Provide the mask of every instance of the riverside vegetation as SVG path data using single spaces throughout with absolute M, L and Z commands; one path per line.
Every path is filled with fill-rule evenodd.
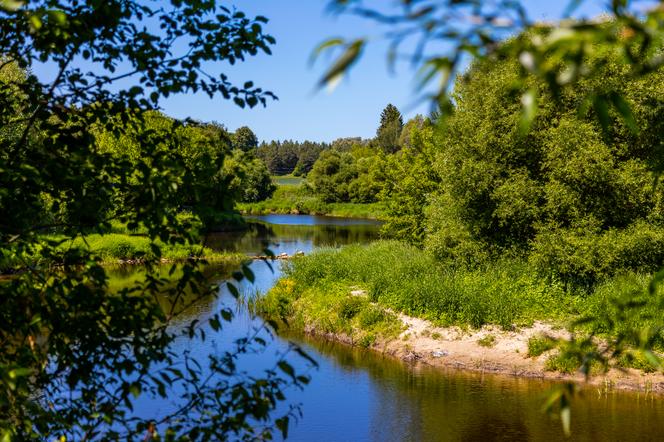
M 353 336 L 352 342 L 370 345 L 378 338 L 389 339 L 398 334 L 397 312 L 423 318 L 438 324 L 477 328 L 489 323 L 509 330 L 543 320 L 574 331 L 572 341 L 532 342 L 532 355 L 558 347 L 547 364 L 548 369 L 570 372 L 618 366 L 653 371 L 662 370 L 660 355 L 664 352 L 664 295 L 652 278 L 664 264 L 664 189 L 658 174 L 664 130 L 664 75 L 660 70 L 634 79 L 617 53 L 597 46 L 586 61 L 600 74 L 580 80 L 560 91 L 560 97 L 549 96 L 544 82 L 527 75 L 522 88 L 536 89 L 542 99 L 529 131 L 523 132 L 521 104 L 513 100 L 521 77 L 516 59 L 475 61 L 454 88 L 454 113 L 437 126 L 438 115 L 413 120 L 409 146 L 400 146 L 371 160 L 372 165 L 384 162 L 383 174 L 361 173 L 353 179 L 370 181 L 386 207 L 384 234 L 405 240 L 321 251 L 288 264 L 284 279 L 263 298 L 256 301 L 256 310 L 302 331 Z M 331 150 L 323 152 L 309 175 L 314 188 L 325 189 L 354 155 Z M 612 94 L 617 107 L 579 113 L 588 90 Z M 596 346 L 610 341 L 616 350 L 608 355 Z M 358 290 L 366 290 L 366 299 L 352 295 Z M 348 192 L 351 185 L 334 188 L 338 192 Z M 342 177 L 335 183 L 350 182 Z

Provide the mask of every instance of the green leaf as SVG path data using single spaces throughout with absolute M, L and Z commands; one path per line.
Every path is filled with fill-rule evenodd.
M 521 100 L 522 109 L 521 112 L 519 128 L 522 135 L 528 134 L 537 115 L 538 104 L 537 103 L 537 92 L 535 88 L 530 88 L 522 95 Z
M 358 59 L 362 52 L 365 42 L 363 39 L 357 39 L 346 46 L 345 51 L 336 60 L 330 68 L 326 72 L 318 83 L 319 87 L 328 86 L 333 88 L 348 70 Z
M 317 58 L 321 54 L 325 51 L 335 47 L 343 45 L 346 42 L 340 38 L 333 38 L 325 41 L 319 44 L 312 52 L 309 58 L 309 65 L 313 64 Z
M 28 19 L 30 24 L 31 31 L 34 32 L 39 30 L 42 26 L 42 21 L 40 17 L 35 14 L 30 14 Z
M 286 374 L 292 378 L 295 379 L 295 375 L 294 368 L 287 362 L 282 360 L 277 363 L 278 367 Z
M 141 383 L 135 382 L 131 384 L 129 388 L 129 392 L 135 397 L 136 397 L 140 396 L 142 389 L 140 384 Z
M 283 439 L 287 439 L 288 435 L 289 423 L 289 419 L 288 415 L 283 417 L 275 420 L 275 424 L 277 427 L 281 432 Z
M 632 133 L 636 135 L 640 132 L 635 118 L 631 109 L 630 105 L 621 94 L 615 92 L 609 95 L 614 107 L 620 115 L 625 125 L 629 128 Z
M 238 289 L 235 285 L 231 283 L 227 283 L 227 287 L 230 292 L 234 298 L 238 299 L 240 296 L 239 290 Z
M 25 2 L 18 0 L 0 0 L 0 9 L 4 9 L 4 10 L 12 12 L 16 11 L 21 8 L 24 4 Z

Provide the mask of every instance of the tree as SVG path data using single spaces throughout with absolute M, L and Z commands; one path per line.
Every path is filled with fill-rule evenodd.
M 0 429 L 1 440 L 41 440 L 65 437 L 69 440 L 132 440 L 145 430 L 148 417 L 138 415 L 132 405 L 138 395 L 179 400 L 183 406 L 158 422 L 165 438 L 198 440 L 270 437 L 274 422 L 285 434 L 293 409 L 275 421 L 272 415 L 287 385 L 302 385 L 308 379 L 296 376 L 287 361 L 281 360 L 263 375 L 248 379 L 237 370 L 237 358 L 261 343 L 257 340 L 241 341 L 207 360 L 172 352 L 169 345 L 176 339 L 200 339 L 217 332 L 233 312 L 222 308 L 205 323 L 192 323 L 182 329 L 169 327 L 195 304 L 217 293 L 200 270 L 198 255 L 170 270 L 182 276 L 168 284 L 155 273 L 161 254 L 160 244 L 199 243 L 191 221 L 178 216 L 184 199 L 180 189 L 194 189 L 187 202 L 204 207 L 208 193 L 201 191 L 198 164 L 209 159 L 206 149 L 194 150 L 203 156 L 190 156 L 181 149 L 200 143 L 211 148 L 210 137 L 181 122 L 159 121 L 158 130 L 150 128 L 150 115 L 163 97 L 192 90 L 233 100 L 240 107 L 264 104 L 274 95 L 246 81 L 241 87 L 230 82 L 225 74 L 213 75 L 204 67 L 223 60 L 234 63 L 259 52 L 269 53 L 274 39 L 263 32 L 264 17 L 249 18 L 240 11 L 217 7 L 216 3 L 187 0 L 156 5 L 131 0 L 0 2 L 0 78 L 0 268 L 10 276 L 0 281 Z M 109 288 L 106 270 L 91 250 L 70 240 L 90 232 L 104 232 L 115 219 L 132 230 L 141 229 L 152 241 L 152 254 L 144 257 L 145 279 L 122 289 Z M 114 139 L 135 138 L 140 148 L 136 156 L 100 149 L 101 133 L 112 133 Z M 37 62 L 57 67 L 57 74 L 47 83 L 29 70 Z M 228 190 L 222 182 L 216 190 L 223 199 Z M 254 277 L 246 267 L 237 279 Z M 145 19 L 155 27 L 137 26 Z
M 417 115 L 408 121 L 404 126 L 401 132 L 398 143 L 401 148 L 410 148 L 414 147 L 415 141 L 414 139 L 421 133 L 417 132 L 426 127 L 431 127 L 432 121 L 426 118 L 421 115 Z
M 408 134 L 408 141 L 403 144 L 403 148 L 396 154 L 387 156 L 385 183 L 380 198 L 386 205 L 387 218 L 381 229 L 385 235 L 407 241 L 418 246 L 422 246 L 427 236 L 427 230 L 428 218 L 426 213 L 431 198 L 440 187 L 440 178 L 434 164 L 438 150 L 435 143 L 434 128 L 429 124 L 418 125 L 420 120 L 416 118 L 408 123 L 403 132 Z
M 224 166 L 222 175 L 229 183 L 229 190 L 236 200 L 246 202 L 255 202 L 262 201 L 270 197 L 276 188 L 272 181 L 269 171 L 264 162 L 250 154 L 244 152 L 240 150 L 235 150 L 232 155 L 225 158 Z
M 598 52 L 587 64 L 602 63 L 598 78 L 585 78 L 561 92 L 559 105 L 550 96 L 540 108 L 526 136 L 519 129 L 520 107 L 508 92 L 517 75 L 514 60 L 473 63 L 466 79 L 455 87 L 454 100 L 457 104 L 454 115 L 448 118 L 446 131 L 437 141 L 439 152 L 435 165 L 441 184 L 431 221 L 429 244 L 438 256 L 456 260 L 474 261 L 464 253 L 477 250 L 484 254 L 491 250 L 499 254 L 515 249 L 527 253 L 543 272 L 552 272 L 564 280 L 591 281 L 625 270 L 652 272 L 664 261 L 660 246 L 664 236 L 658 233 L 664 221 L 658 209 L 664 190 L 660 185 L 653 186 L 655 175 L 650 169 L 658 154 L 651 146 L 661 143 L 662 123 L 659 117 L 664 108 L 664 90 L 664 73 L 657 72 L 641 79 L 631 79 L 617 61 L 615 55 Z M 607 134 L 593 115 L 579 116 L 577 110 L 585 90 L 598 89 L 600 85 L 620 93 L 631 108 L 641 130 L 636 134 L 613 112 Z M 545 85 L 531 77 L 527 87 L 544 90 Z
M 238 128 L 232 136 L 232 140 L 233 148 L 248 152 L 258 147 L 258 140 L 255 134 L 248 126 L 243 126 Z
M 339 152 L 333 149 L 322 153 L 309 174 L 307 178 L 307 182 L 311 187 L 315 193 L 319 195 L 324 202 L 350 202 L 349 187 L 350 182 L 357 177 L 357 171 L 354 158 L 349 152 Z
M 399 141 L 403 127 L 403 117 L 397 108 L 393 104 L 388 104 L 381 113 L 380 120 L 380 124 L 376 134 L 376 141 L 379 147 L 386 153 L 391 153 L 395 152 L 400 148 Z

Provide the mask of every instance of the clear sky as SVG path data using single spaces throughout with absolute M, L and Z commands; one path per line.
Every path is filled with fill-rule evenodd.
M 408 63 L 403 63 L 392 75 L 387 70 L 385 46 L 377 45 L 370 48 L 344 81 L 331 94 L 324 90 L 316 91 L 315 86 L 326 64 L 322 59 L 312 68 L 308 62 L 312 49 L 326 38 L 337 36 L 347 37 L 378 34 L 380 29 L 369 21 L 349 16 L 335 16 L 326 12 L 327 0 L 235 0 L 237 8 L 251 14 L 261 14 L 271 19 L 265 29 L 278 40 L 271 56 L 262 54 L 224 71 L 238 81 L 252 80 L 258 85 L 272 91 L 279 97 L 278 101 L 270 102 L 266 108 L 242 109 L 220 98 L 210 99 L 204 95 L 177 96 L 164 102 L 163 106 L 166 113 L 177 118 L 191 117 L 206 121 L 216 120 L 232 130 L 244 125 L 251 127 L 260 140 L 281 139 L 328 141 L 341 137 L 357 136 L 374 137 L 381 110 L 391 101 L 408 117 L 429 112 L 429 104 L 416 101 L 413 80 L 414 71 Z M 533 18 L 552 20 L 560 17 L 567 1 L 530 0 L 526 3 Z M 602 3 L 588 0 L 580 14 L 592 16 L 602 11 Z
M 315 86 L 329 61 L 321 60 L 312 68 L 308 63 L 313 49 L 325 39 L 340 36 L 346 38 L 381 35 L 381 29 L 370 21 L 348 15 L 336 16 L 325 11 L 330 0 L 233 0 L 220 2 L 226 5 L 233 4 L 249 15 L 262 15 L 270 18 L 265 30 L 277 39 L 272 55 L 260 54 L 234 66 L 222 63 L 209 69 L 210 73 L 225 73 L 239 85 L 251 79 L 257 85 L 275 93 L 280 100 L 269 102 L 267 108 L 242 109 L 220 97 L 210 98 L 203 93 L 172 96 L 161 103 L 165 113 L 177 118 L 189 117 L 204 121 L 218 121 L 232 131 L 247 124 L 254 131 L 260 140 L 283 139 L 322 141 L 331 141 L 337 138 L 360 136 L 366 138 L 374 136 L 381 110 L 389 103 L 396 105 L 408 119 L 418 113 L 428 114 L 430 104 L 417 100 L 413 80 L 415 72 L 409 63 L 404 62 L 392 73 L 388 72 L 385 44 L 372 44 L 359 62 L 331 94 L 324 90 L 317 91 Z M 533 19 L 554 20 L 560 17 L 569 0 L 524 0 L 530 15 Z M 606 0 L 586 0 L 577 15 L 589 17 L 600 13 Z M 45 75 L 54 74 L 46 66 L 38 69 Z M 375 0 L 383 3 L 394 0 Z

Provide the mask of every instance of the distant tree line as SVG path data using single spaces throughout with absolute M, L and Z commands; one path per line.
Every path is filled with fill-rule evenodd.
M 356 138 L 348 138 L 335 141 L 328 150 L 322 152 L 307 177 L 306 185 L 325 202 L 373 203 L 383 199 L 383 195 L 386 191 L 389 178 L 399 167 L 399 163 L 403 157 L 403 150 L 410 151 L 418 146 L 418 139 L 425 128 L 431 126 L 431 119 L 420 115 L 411 119 L 404 126 L 402 113 L 393 105 L 389 103 L 381 113 L 375 138 L 367 140 Z
M 308 141 L 301 142 L 290 140 L 272 141 L 268 143 L 264 142 L 260 144 L 256 150 L 256 156 L 264 162 L 271 174 L 276 175 L 286 175 L 293 174 L 297 176 L 303 176 L 309 173 L 322 151 L 330 148 L 330 144 Z

